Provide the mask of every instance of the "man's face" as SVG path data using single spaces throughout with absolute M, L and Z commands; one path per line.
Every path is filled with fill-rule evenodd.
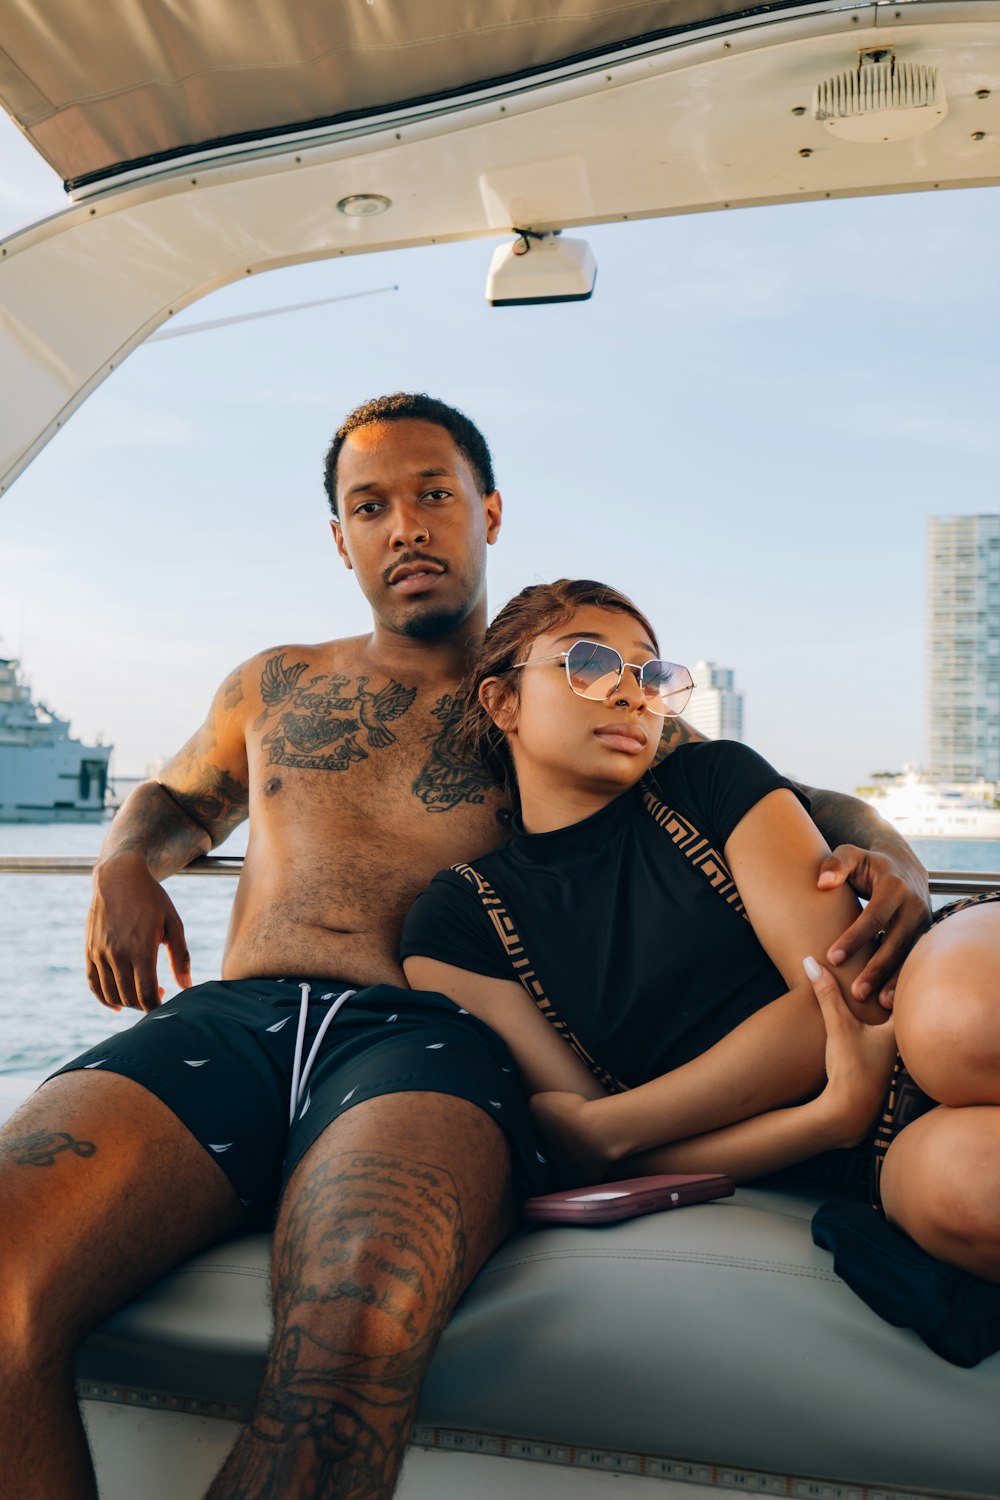
M 398 635 L 435 640 L 462 626 L 476 610 L 485 608 L 485 549 L 499 533 L 501 506 L 500 494 L 480 495 L 471 467 L 446 429 L 426 421 L 406 420 L 368 424 L 352 433 L 341 448 L 337 469 L 337 506 L 340 519 L 331 523 L 338 550 L 346 566 L 353 571 L 378 623 Z

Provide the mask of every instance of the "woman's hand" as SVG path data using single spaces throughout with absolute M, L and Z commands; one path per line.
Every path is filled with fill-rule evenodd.
M 536 1125 L 542 1137 L 549 1163 L 558 1182 L 568 1187 L 583 1186 L 602 1181 L 614 1158 L 602 1136 L 599 1119 L 594 1106 L 602 1101 L 588 1100 L 576 1092 L 546 1091 L 531 1096 L 529 1104 Z
M 816 1102 L 829 1116 L 840 1147 L 856 1146 L 863 1140 L 876 1119 L 887 1089 L 896 1056 L 893 1020 L 890 1016 L 882 1024 L 870 1025 L 856 1019 L 847 1005 L 833 976 L 810 956 L 803 959 L 803 966 L 820 1006 L 827 1034 L 825 1060 L 828 1083 Z

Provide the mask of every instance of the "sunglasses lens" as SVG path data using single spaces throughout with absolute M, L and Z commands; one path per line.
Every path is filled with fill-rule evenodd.
M 566 656 L 566 666 L 570 685 L 575 693 L 587 699 L 602 700 L 616 689 L 622 670 L 622 662 L 617 652 L 610 647 L 589 641 L 577 641 L 569 649 Z
M 693 681 L 687 668 L 672 662 L 653 658 L 642 667 L 641 686 L 652 710 L 662 716 L 672 716 L 681 714 L 688 703 L 693 687 Z

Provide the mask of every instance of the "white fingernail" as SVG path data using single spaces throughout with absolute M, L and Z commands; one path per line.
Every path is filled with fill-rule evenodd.
M 822 976 L 822 969 L 818 962 L 811 956 L 806 956 L 802 961 L 804 970 L 810 980 L 813 981 L 819 980 Z

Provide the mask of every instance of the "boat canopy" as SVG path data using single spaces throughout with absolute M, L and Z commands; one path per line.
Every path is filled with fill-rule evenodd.
M 13 0 L 5 9 L 3 44 L 0 48 L 0 99 L 42 156 L 70 186 L 85 183 L 142 163 L 169 160 L 208 145 L 251 139 L 451 96 L 488 81 L 522 79 L 565 63 L 739 15 L 829 9 L 828 0 L 784 0 L 764 5 L 740 5 L 734 0 L 434 0 L 434 4 L 363 0 L 334 4 L 325 0 L 192 0 L 180 6 L 165 0 L 104 0 L 93 6 L 74 0 Z
M 1000 0 L 873 0 L 855 7 L 831 0 L 733 7 L 733 0 L 344 0 L 100 0 L 6 0 L 0 54 L 0 100 L 73 190 L 71 207 L 0 242 L 0 359 L 6 396 L 0 407 L 0 493 L 134 348 L 184 308 L 221 286 L 275 267 L 422 245 L 753 205 L 1000 183 Z M 867 283 L 894 270 L 861 252 L 856 271 Z

